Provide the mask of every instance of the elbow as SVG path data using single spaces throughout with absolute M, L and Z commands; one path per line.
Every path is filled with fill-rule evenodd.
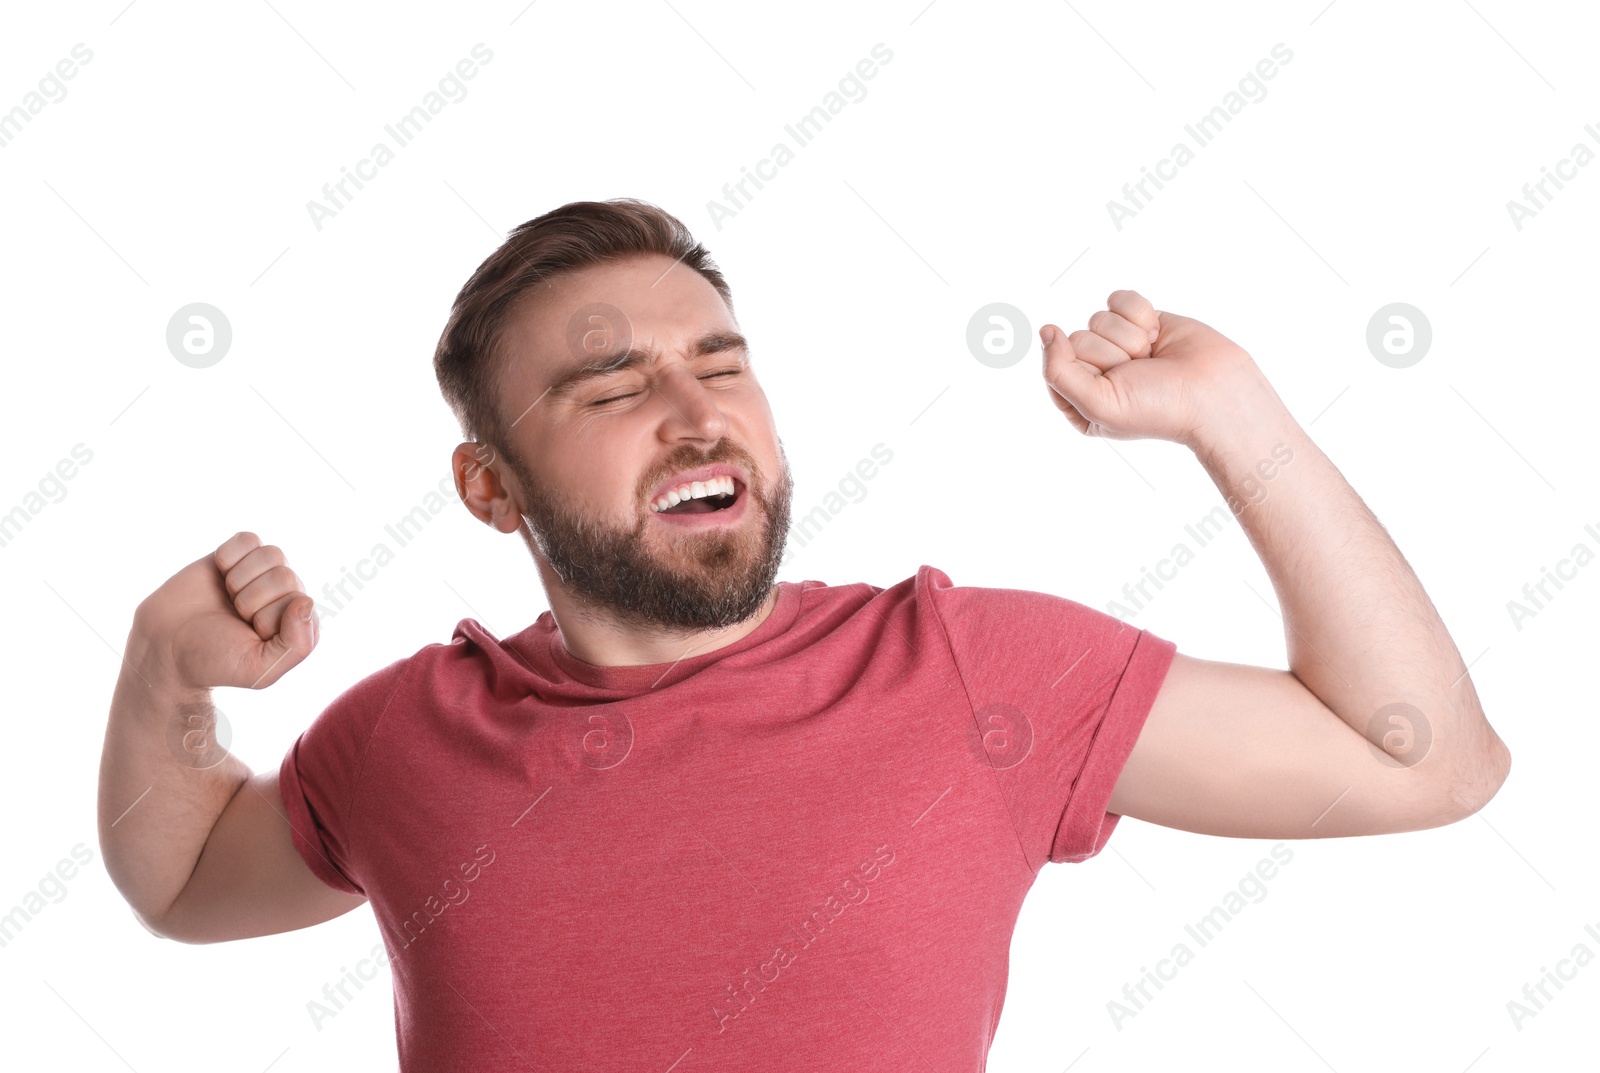
M 1456 822 L 1476 814 L 1492 800 L 1508 777 L 1511 767 L 1511 755 L 1509 749 L 1494 731 L 1490 728 L 1486 746 L 1477 751 L 1470 761 L 1460 765 L 1450 787 L 1449 793 L 1451 808 L 1450 822 Z
M 113 885 L 122 897 L 135 921 L 154 938 L 171 938 L 164 922 L 166 912 L 156 907 L 140 888 L 115 851 L 106 853 L 106 841 L 102 839 L 102 858 Z
M 187 945 L 207 945 L 224 941 L 231 936 L 214 934 L 192 919 L 187 920 L 171 908 L 159 917 L 151 917 L 135 909 L 134 914 L 139 923 L 155 938 Z
M 136 917 L 144 928 L 155 938 L 190 945 L 206 945 L 222 941 L 221 937 L 207 935 L 171 926 L 163 922 L 153 922 L 136 913 Z
M 213 938 L 200 934 L 191 926 L 186 926 L 178 912 L 178 898 L 164 910 L 156 911 L 148 907 L 142 907 L 124 895 L 133 916 L 142 928 L 155 938 L 187 944 L 199 945 L 217 941 Z
M 155 938 L 164 940 L 185 941 L 171 926 L 169 920 L 169 913 L 156 913 L 144 910 L 130 901 L 129 906 L 133 916 L 142 928 Z
M 130 908 L 133 916 L 140 926 L 153 937 L 159 939 L 172 939 L 173 935 L 166 929 L 159 918 L 146 913 L 130 903 Z
M 132 870 L 112 846 L 112 852 L 106 852 L 106 841 L 102 838 L 102 855 L 107 872 L 114 886 L 122 897 L 135 921 L 152 936 L 159 939 L 178 939 L 171 926 L 176 897 L 164 907 L 158 906 L 158 899 L 152 898 L 148 891 L 141 889 Z

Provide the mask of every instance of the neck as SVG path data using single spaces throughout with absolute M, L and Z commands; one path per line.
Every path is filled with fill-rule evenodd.
M 673 663 L 688 656 L 703 655 L 734 643 L 757 629 L 775 608 L 779 592 L 777 584 L 772 585 L 758 610 L 747 619 L 719 628 L 683 631 L 627 622 L 604 608 L 596 608 L 582 603 L 563 590 L 554 578 L 546 577 L 546 587 L 552 614 L 567 652 L 580 661 L 599 666 L 629 666 Z

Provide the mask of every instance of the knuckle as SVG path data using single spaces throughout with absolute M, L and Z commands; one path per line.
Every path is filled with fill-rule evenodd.
M 232 568 L 260 542 L 255 533 L 240 530 L 217 547 L 212 556 L 217 565 L 225 571 Z
M 1113 292 L 1108 301 L 1108 305 L 1114 310 L 1127 310 L 1132 317 L 1144 314 L 1153 310 L 1152 304 L 1141 294 L 1135 290 L 1127 289 L 1120 289 Z

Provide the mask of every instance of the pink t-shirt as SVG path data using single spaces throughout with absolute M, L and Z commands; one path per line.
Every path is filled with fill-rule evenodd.
M 504 641 L 465 618 L 448 644 L 431 644 L 358 682 L 331 703 L 292 746 L 280 767 L 281 789 L 299 852 L 328 885 L 369 898 L 393 973 L 400 1070 L 785 1071 L 984 1068 L 1005 997 L 1010 939 L 1022 901 L 1045 862 L 1082 862 L 1103 848 L 1119 817 L 1107 812 L 1109 796 L 1175 654 L 1175 644 L 1067 598 L 1024 590 L 954 586 L 942 571 L 927 565 L 893 587 L 780 581 L 776 607 L 758 628 L 731 645 L 666 664 L 600 668 L 570 656 L 549 612 Z

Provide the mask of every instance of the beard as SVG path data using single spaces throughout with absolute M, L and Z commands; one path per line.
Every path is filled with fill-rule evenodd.
M 503 453 L 523 489 L 525 534 L 559 578 L 565 592 L 588 611 L 605 615 L 620 624 L 672 633 L 687 633 L 728 627 L 753 617 L 768 599 L 782 560 L 790 522 L 792 476 L 780 439 L 778 445 L 780 472 L 771 483 L 746 453 L 723 442 L 709 455 L 689 450 L 673 455 L 667 468 L 672 472 L 722 462 L 739 464 L 749 475 L 747 512 L 759 506 L 759 518 L 746 518 L 724 529 L 684 530 L 656 521 L 642 495 L 635 498 L 642 513 L 635 524 L 619 524 L 574 510 L 570 500 L 549 493 L 512 452 Z

